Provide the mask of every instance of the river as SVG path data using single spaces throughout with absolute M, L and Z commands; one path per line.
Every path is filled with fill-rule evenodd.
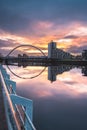
M 87 130 L 87 86 L 86 67 L 79 67 L 71 66 L 66 67 L 61 65 L 62 66 L 54 67 L 55 68 L 49 67 L 46 68 L 42 67 L 28 67 L 24 68 L 20 67 L 11 67 L 11 70 L 22 78 L 19 78 L 15 76 L 8 71 L 11 75 L 11 77 L 17 84 L 17 94 L 24 97 L 29 98 L 33 100 L 33 121 L 35 126 L 37 130 Z M 22 79 L 24 78 L 30 78 L 28 79 Z M 42 71 L 43 73 L 40 72 Z M 65 72 L 64 70 L 65 68 Z

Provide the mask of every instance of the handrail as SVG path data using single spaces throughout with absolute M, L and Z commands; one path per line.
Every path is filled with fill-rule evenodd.
M 28 122 L 31 126 L 32 130 L 36 130 L 36 129 L 30 119 L 26 112 L 25 113 L 25 115 L 28 121 Z M 22 107 L 23 111 L 25 111 L 25 110 L 23 106 Z
M 8 104 L 10 108 L 10 111 L 13 118 L 14 123 L 16 128 L 15 130 L 21 130 L 18 123 L 17 123 L 16 117 L 15 117 L 15 112 L 13 107 L 13 105 L 11 100 L 5 82 L 4 82 L 4 79 L 3 76 L 0 70 L 1 80 L 2 81 L 3 89 L 4 89 L 4 92 L 5 94 L 4 94 L 4 103 L 5 103 L 5 95 L 6 95 L 6 97 L 8 102 Z M 10 121 L 8 120 L 8 116 L 6 112 L 7 121 Z M 7 111 L 5 106 L 5 111 Z M 8 127 L 9 127 L 9 124 L 10 122 L 8 124 Z M 10 127 L 10 128 L 12 128 Z M 9 129 L 9 128 L 8 129 Z
M 11 115 L 16 128 L 11 128 L 13 129 L 10 128 L 9 130 L 22 130 L 23 127 L 23 130 L 36 130 L 36 129 L 33 124 L 28 114 L 25 109 L 25 107 L 21 104 L 19 104 L 21 109 L 23 113 L 21 114 L 20 110 L 18 106 L 18 104 L 14 103 L 11 98 L 12 95 L 13 97 L 13 95 L 18 98 L 20 97 L 21 98 L 19 95 L 18 97 L 15 91 L 13 86 L 9 84 L 7 84 L 10 80 L 12 84 L 13 80 L 12 82 L 8 77 L 10 76 L 5 77 L 7 76 L 5 75 L 9 75 L 5 72 L 7 71 L 1 66 L 0 67 L 0 71 L 1 79 L 3 87 L 5 93 L 4 100 L 7 99 L 8 101 L 8 105 L 7 103 L 5 104 L 9 106 L 10 112 L 11 110 Z M 19 124 L 16 114 L 16 111 L 17 112 L 20 122 Z M 22 114 L 24 113 L 24 117 L 25 116 L 23 120 Z M 27 99 L 22 97 L 25 101 L 29 99 Z M 5 107 L 7 108 L 7 106 Z
M 22 109 L 28 122 L 31 126 L 32 130 L 36 130 L 36 129 L 30 119 L 25 110 L 23 106 L 21 106 Z M 22 124 L 24 125 L 23 119 L 22 119 L 18 108 L 16 104 L 15 108 L 16 106 L 17 111 L 19 114 Z M 11 93 L 16 95 L 16 93 L 12 87 L 11 88 L 13 93 Z M 9 91 L 9 88 L 8 89 Z

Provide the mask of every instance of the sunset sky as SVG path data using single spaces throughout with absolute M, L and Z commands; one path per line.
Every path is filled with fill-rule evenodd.
M 20 44 L 31 44 L 36 46 L 42 49 L 45 51 L 47 50 L 47 46 L 50 41 L 53 40 L 57 42 L 57 46 L 67 51 L 72 53 L 77 54 L 81 53 L 83 49 L 87 49 L 87 0 L 0 0 L 0 53 L 8 54 L 9 50 L 16 46 Z
M 15 47 L 24 44 L 30 44 L 38 47 L 44 51 L 47 54 L 48 43 L 52 40 L 57 43 L 57 47 L 62 49 L 70 53 L 77 55 L 81 54 L 82 50 L 87 48 L 87 0 L 0 0 L 0 54 L 5 56 Z M 33 100 L 33 108 L 34 112 L 33 114 L 34 120 L 34 124 L 37 130 L 65 130 L 63 129 L 70 130 L 87 130 L 87 76 L 83 76 L 83 70 L 87 71 L 87 67 L 83 67 L 83 69 L 79 68 L 74 68 L 61 74 L 59 74 L 62 70 L 60 66 L 57 66 L 60 72 L 56 72 L 57 69 L 54 68 L 54 73 L 53 74 L 49 73 L 48 68 L 33 66 L 22 67 L 14 66 L 4 66 L 13 81 L 16 82 L 16 91 L 17 95 Z M 57 73 L 56 77 L 56 81 L 51 83 L 48 79 L 48 74 L 54 78 L 55 73 Z M 24 49 L 29 52 L 31 51 L 35 56 L 35 50 L 25 48 Z M 14 54 L 18 55 L 23 49 L 19 48 L 21 49 L 15 51 Z M 26 80 L 22 78 L 30 78 Z M 17 76 L 22 77 L 18 78 Z

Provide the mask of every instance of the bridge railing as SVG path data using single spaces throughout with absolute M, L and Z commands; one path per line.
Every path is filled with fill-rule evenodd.
M 36 130 L 36 129 L 33 124 L 32 122 L 33 108 L 33 104 L 32 100 L 19 96 L 16 93 L 16 82 L 15 82 L 11 80 L 10 81 L 10 76 L 9 76 L 4 68 L 0 65 L 0 75 L 1 83 L 3 87 L 3 93 L 5 108 L 7 121 L 8 125 L 8 129 L 11 130 Z

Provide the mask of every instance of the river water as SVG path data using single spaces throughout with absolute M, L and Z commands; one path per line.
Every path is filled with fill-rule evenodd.
M 61 65 L 62 66 L 52 67 L 43 68 L 45 67 L 34 67 L 28 68 L 30 67 L 21 68 L 23 67 L 13 68 L 11 66 L 11 70 L 22 78 L 19 78 L 13 75 L 9 72 L 11 74 L 11 78 L 17 83 L 17 91 L 15 92 L 21 96 L 32 99 L 33 101 L 33 121 L 35 126 L 37 130 L 87 130 L 87 86 L 86 67 L 79 67 L 71 66 L 66 67 Z M 21 79 L 23 78 L 29 78 L 29 79 Z M 33 78 L 30 79 L 30 77 L 31 77 Z M 40 72 L 42 71 L 43 73 Z M 65 68 L 65 72 L 64 70 Z

